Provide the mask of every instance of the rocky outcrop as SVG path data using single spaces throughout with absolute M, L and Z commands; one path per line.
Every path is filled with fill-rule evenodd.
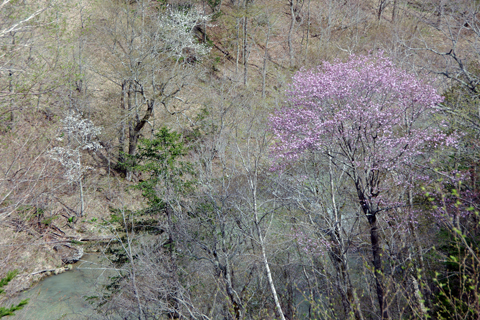
M 62 261 L 66 264 L 71 264 L 76 262 L 80 260 L 83 256 L 84 252 L 83 247 L 80 247 L 76 248 L 72 248 L 77 250 L 71 256 L 63 258 L 62 257 Z
M 84 251 L 83 247 L 74 247 L 68 244 L 60 244 L 55 246 L 54 245 L 54 250 L 59 254 L 61 259 L 63 263 L 67 264 L 71 264 L 76 262 L 78 261 L 83 257 Z

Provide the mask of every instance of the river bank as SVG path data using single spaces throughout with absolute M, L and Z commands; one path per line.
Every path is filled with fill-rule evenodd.
M 84 255 L 80 261 L 72 265 L 69 271 L 62 273 L 58 273 L 45 278 L 29 289 L 22 292 L 14 298 L 9 299 L 8 303 L 15 303 L 23 299 L 30 299 L 24 309 L 17 311 L 15 316 L 10 317 L 10 319 L 27 320 L 31 319 L 40 320 L 73 319 L 100 319 L 94 308 L 96 300 L 95 298 L 101 294 L 102 286 L 108 282 L 109 278 L 117 274 L 111 267 L 102 255 L 93 253 L 89 253 Z

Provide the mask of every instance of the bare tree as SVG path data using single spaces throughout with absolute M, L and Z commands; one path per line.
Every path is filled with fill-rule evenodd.
M 259 258 L 263 265 L 274 302 L 277 316 L 281 319 L 285 319 L 284 311 L 282 309 L 267 254 L 267 239 L 269 235 L 272 222 L 274 218 L 275 207 L 270 205 L 273 199 L 268 197 L 263 199 L 261 196 L 261 188 L 268 179 L 266 163 L 266 157 L 268 152 L 269 138 L 267 131 L 256 129 L 261 127 L 262 116 L 249 108 L 245 111 L 250 113 L 250 117 L 247 117 L 245 122 L 239 122 L 235 128 L 235 138 L 236 156 L 242 171 L 239 172 L 245 180 L 245 185 L 237 203 L 236 208 L 245 218 L 251 226 L 249 235 L 259 248 Z M 274 195 L 274 189 L 269 194 Z
M 123 154 L 135 155 L 139 136 L 145 125 L 154 119 L 154 113 L 161 105 L 166 113 L 172 115 L 182 111 L 185 106 L 180 109 L 171 109 L 175 102 L 183 102 L 186 106 L 187 102 L 179 96 L 183 88 L 190 84 L 196 71 L 195 62 L 209 51 L 206 47 L 196 41 L 195 32 L 197 25 L 205 22 L 209 18 L 199 13 L 194 9 L 177 9 L 170 7 L 163 9 L 146 1 L 140 0 L 133 3 L 128 2 L 120 5 L 111 3 L 106 9 L 105 17 L 109 23 L 97 31 L 106 35 L 98 37 L 104 42 L 101 46 L 107 59 L 98 62 L 94 71 L 115 85 L 120 93 L 119 130 L 119 162 L 121 166 L 125 159 Z M 128 149 L 124 150 L 124 144 L 128 138 Z M 155 128 L 155 121 L 151 124 Z

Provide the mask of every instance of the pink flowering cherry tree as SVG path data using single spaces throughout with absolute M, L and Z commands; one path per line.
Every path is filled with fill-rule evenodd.
M 394 66 L 392 61 L 380 53 L 376 55 L 362 56 L 352 55 L 346 62 L 336 61 L 334 63 L 324 62 L 316 69 L 309 71 L 302 70 L 293 76 L 293 81 L 287 93 L 287 105 L 274 113 L 269 120 L 276 142 L 272 148 L 277 160 L 277 169 L 300 158 L 306 150 L 313 150 L 322 155 L 343 171 L 349 178 L 356 192 L 355 196 L 370 226 L 370 234 L 376 282 L 376 289 L 382 318 L 387 319 L 388 315 L 381 276 L 382 272 L 381 250 L 376 216 L 381 212 L 402 204 L 389 200 L 389 189 L 393 186 L 409 186 L 415 162 L 421 159 L 426 159 L 433 149 L 455 143 L 454 139 L 449 137 L 439 128 L 426 125 L 434 116 L 437 104 L 442 102 L 442 98 L 432 86 L 418 79 L 414 76 Z

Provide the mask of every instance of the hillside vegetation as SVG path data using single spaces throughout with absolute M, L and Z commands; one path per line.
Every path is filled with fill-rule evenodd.
M 480 318 L 479 192 L 480 74 L 480 1 L 465 0 L 289 0 L 282 1 L 262 0 L 0 0 L 0 279 L 16 270 L 20 273 L 5 289 L 10 296 L 40 280 L 47 272 L 71 262 L 72 252 L 100 251 L 120 273 L 95 299 L 99 316 L 138 319 L 474 319 Z

